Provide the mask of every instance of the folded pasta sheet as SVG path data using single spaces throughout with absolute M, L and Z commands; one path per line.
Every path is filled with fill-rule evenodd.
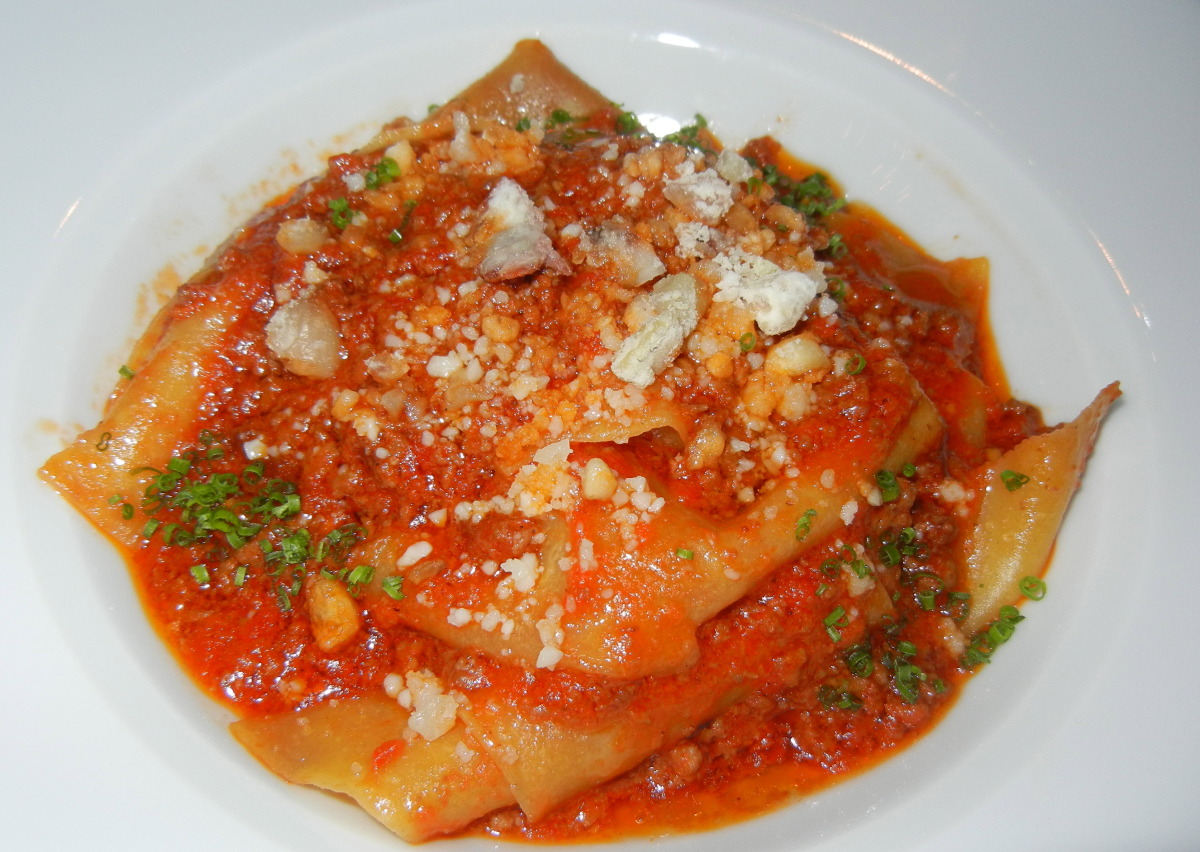
M 934 260 L 871 210 L 846 201 L 836 183 L 765 138 L 725 151 L 702 117 L 661 138 L 563 66 L 540 42 L 524 41 L 491 73 L 420 120 L 398 119 L 246 223 L 167 304 L 138 343 L 99 424 L 47 462 L 42 475 L 125 552 L 151 618 L 196 681 L 239 714 L 234 737 L 281 778 L 345 794 L 406 841 L 464 831 L 554 841 L 703 826 L 745 815 L 681 803 L 753 801 L 764 809 L 913 740 L 1018 623 L 1017 599 L 1044 593 L 1041 573 L 1106 411 L 1120 392 L 1112 385 L 1074 422 L 1048 430 L 1035 409 L 1010 397 L 985 324 L 986 260 Z

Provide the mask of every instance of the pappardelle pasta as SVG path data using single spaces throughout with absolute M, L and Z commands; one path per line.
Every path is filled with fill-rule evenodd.
M 47 462 L 42 475 L 124 552 L 152 620 L 198 684 L 237 713 L 232 735 L 281 778 L 343 793 L 408 842 L 464 831 L 545 841 L 707 827 L 772 807 L 882 756 L 925 730 L 1024 617 L 1016 602 L 1045 593 L 1040 575 L 1105 413 L 1120 391 L 1111 385 L 1073 422 L 1047 430 L 1035 408 L 1011 398 L 987 336 L 985 260 L 938 261 L 768 137 L 725 151 L 701 118 L 662 139 L 570 72 L 538 41 L 524 41 L 493 71 L 420 121 L 400 118 L 240 228 L 168 302 L 135 348 L 99 424 Z

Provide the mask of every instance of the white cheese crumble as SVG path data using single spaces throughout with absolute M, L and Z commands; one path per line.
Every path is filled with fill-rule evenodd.
M 709 225 L 715 225 L 720 221 L 733 205 L 732 188 L 717 172 L 709 170 L 684 175 L 666 183 L 663 190 L 664 197 L 681 211 Z
M 627 286 L 640 286 L 665 274 L 667 269 L 650 244 L 638 238 L 621 225 L 611 221 L 605 223 L 589 234 L 585 247 L 594 263 L 610 262 L 614 267 L 619 281 Z M 561 234 L 566 235 L 568 229 L 564 228 Z
M 470 119 L 466 114 L 460 111 L 456 111 L 451 114 L 454 131 L 454 136 L 449 148 L 450 155 L 456 162 L 463 163 L 474 162 L 478 156 L 471 133 Z
M 735 248 L 719 255 L 714 260 L 721 273 L 714 302 L 732 302 L 753 314 L 756 322 L 765 335 L 779 335 L 791 330 L 804 316 L 810 302 L 827 288 L 824 274 L 815 268 L 810 274 L 792 270 L 784 270 L 768 260 Z
M 427 669 L 419 672 L 410 672 L 405 675 L 405 688 L 397 696 L 397 701 L 411 711 L 407 722 L 408 728 L 428 741 L 434 741 L 452 729 L 457 719 L 457 703 L 453 696 L 446 693 L 437 677 Z
M 515 589 L 520 592 L 529 592 L 534 586 L 537 580 L 539 572 L 539 563 L 537 555 L 532 552 L 528 552 L 519 557 L 507 559 L 500 563 L 499 567 L 511 575 Z
M 611 468 L 602 458 L 591 458 L 584 467 L 581 479 L 582 493 L 584 498 L 592 500 L 607 500 L 612 498 L 617 488 L 617 479 Z
M 487 198 L 484 219 L 497 230 L 489 241 L 485 255 L 477 270 L 484 280 L 495 282 L 529 275 L 544 267 L 561 274 L 569 272 L 570 268 L 553 247 L 551 239 L 545 232 L 545 220 L 543 215 L 523 188 L 510 178 L 504 177 L 495 185 Z
M 831 369 L 832 363 L 815 337 L 806 332 L 783 339 L 769 348 L 765 361 L 765 368 L 786 374 L 791 377 L 797 377 L 808 373 Z
M 398 558 L 396 563 L 399 568 L 409 567 L 416 564 L 431 554 L 433 550 L 432 544 L 427 541 L 419 541 L 409 546 L 402 555 Z
M 716 171 L 722 178 L 732 184 L 748 182 L 753 176 L 753 169 L 747 160 L 732 150 L 726 149 L 719 154 L 716 163 Z
M 268 347 L 282 362 L 289 371 L 305 377 L 323 379 L 333 376 L 340 360 L 340 334 L 336 320 L 331 311 L 322 302 L 306 298 L 293 300 L 277 308 L 266 326 L 266 342 Z
M 681 222 L 675 226 L 674 231 L 677 243 L 675 254 L 684 259 L 702 258 L 708 255 L 710 248 L 717 239 L 718 233 L 714 230 L 701 222 Z
M 661 279 L 648 294 L 642 294 L 633 301 L 647 318 L 640 327 L 623 342 L 614 357 L 611 368 L 618 377 L 640 388 L 646 388 L 671 364 L 682 349 L 685 338 L 695 329 L 699 318 L 699 298 L 695 279 L 686 274 L 677 274 Z

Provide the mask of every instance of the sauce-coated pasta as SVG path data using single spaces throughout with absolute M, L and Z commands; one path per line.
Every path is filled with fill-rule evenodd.
M 1013 603 L 1044 591 L 1039 577 L 1115 386 L 1071 424 L 1049 431 L 1034 408 L 1010 398 L 985 329 L 986 260 L 935 261 L 870 210 L 845 201 L 834 183 L 763 138 L 725 152 L 701 120 L 661 140 L 566 69 L 538 42 L 522 42 L 501 66 L 420 122 L 400 119 L 248 222 L 174 296 L 145 334 L 100 423 L 48 462 L 43 475 L 125 552 L 154 624 L 203 689 L 238 712 L 233 735 L 282 778 L 345 793 L 410 842 L 463 830 L 544 841 L 707 826 L 762 810 L 874 760 L 923 731 L 1022 618 Z

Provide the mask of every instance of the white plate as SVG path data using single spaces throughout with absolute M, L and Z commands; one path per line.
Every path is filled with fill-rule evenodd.
M 1200 68 L 1190 53 L 1200 30 L 1195 6 L 1160 10 L 1158 19 L 1113 8 L 1102 17 L 1007 3 L 1003 11 L 939 1 L 905 13 L 882 3 L 608 3 L 590 10 L 559 2 L 396 4 L 369 1 L 350 8 L 312 1 L 289 3 L 46 9 L 34 5 L 4 34 L 3 141 L 6 225 L 4 294 L 16 321 L 4 341 L 3 480 L 7 612 L 3 620 L 9 690 L 3 713 L 7 830 L 19 847 L 82 846 L 117 838 L 127 848 L 396 848 L 392 838 L 341 800 L 280 784 L 235 747 L 223 728 L 225 713 L 197 694 L 147 627 L 118 560 L 31 473 L 74 427 L 91 421 L 146 310 L 147 283 L 168 263 L 186 276 L 239 220 L 334 149 L 361 140 L 392 114 L 419 114 L 489 68 L 517 38 L 538 34 L 591 83 L 635 110 L 684 118 L 701 111 L 728 143 L 769 131 L 943 256 L 986 254 L 993 262 L 993 314 L 1014 389 L 1057 419 L 1072 416 L 1102 384 L 1119 377 L 1128 395 L 1112 415 L 1059 545 L 1050 593 L 935 732 L 882 767 L 786 810 L 726 831 L 657 845 L 782 848 L 1172 848 L 1200 841 L 1200 815 L 1189 803 L 1200 779 L 1200 743 L 1188 714 L 1200 694 L 1186 651 L 1197 584 L 1187 533 L 1198 503 L 1185 474 L 1199 460 L 1186 428 L 1197 413 L 1190 320 L 1198 316 L 1185 215 L 1200 189 L 1194 165 L 1166 141 L 1200 139 Z

